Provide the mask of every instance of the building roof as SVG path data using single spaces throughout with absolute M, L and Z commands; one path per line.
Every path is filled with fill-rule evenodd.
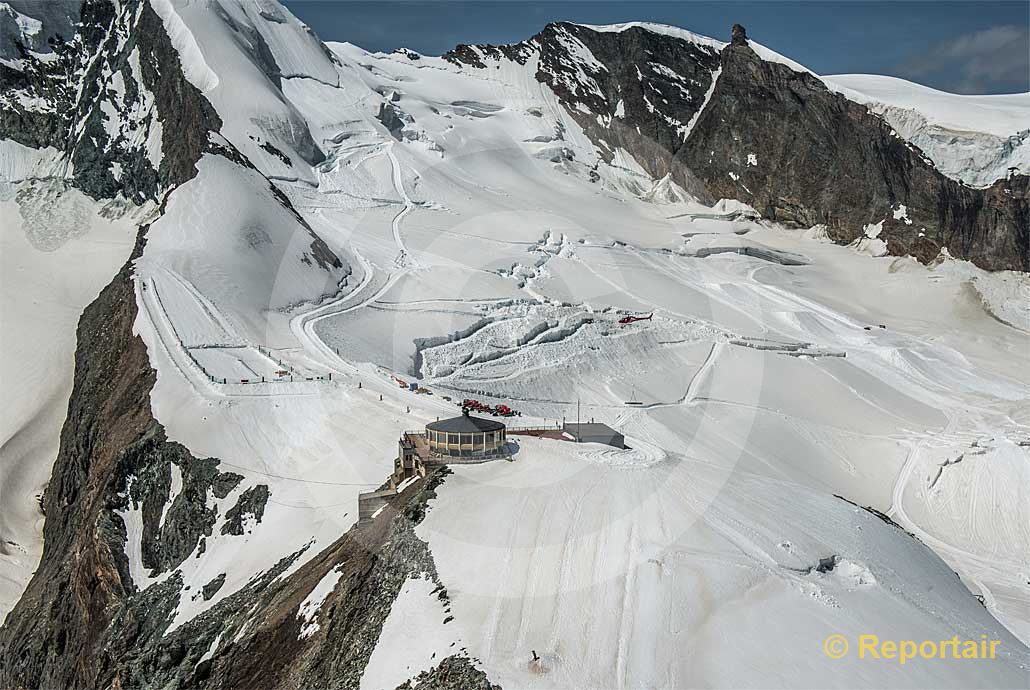
M 452 433 L 479 433 L 504 429 L 505 425 L 498 421 L 469 415 L 466 411 L 462 416 L 441 420 L 427 424 L 426 428 L 430 430 Z
M 617 435 L 620 433 L 603 423 L 592 422 L 590 423 L 572 423 L 566 422 L 563 429 L 571 433 L 587 435 Z
M 580 441 L 599 442 L 618 447 L 621 447 L 624 440 L 623 434 L 602 423 L 570 423 L 566 422 L 563 427 L 563 431 L 567 432 Z

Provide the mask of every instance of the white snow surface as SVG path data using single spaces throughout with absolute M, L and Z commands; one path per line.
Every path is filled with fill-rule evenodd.
M 409 578 L 402 586 L 383 625 L 378 644 L 373 652 L 360 681 L 360 690 L 386 690 L 396 688 L 422 672 L 432 670 L 443 658 L 460 653 L 461 641 L 454 621 L 444 622 L 448 615 L 444 605 L 435 592 L 437 585 L 426 576 Z
M 522 688 L 641 687 L 861 687 L 883 684 L 886 677 L 874 664 L 849 664 L 846 672 L 821 652 L 828 630 L 853 640 L 871 628 L 890 639 L 938 639 L 942 618 L 950 633 L 973 639 L 999 632 L 942 561 L 898 530 L 884 531 L 878 519 L 827 495 L 776 480 L 713 467 L 701 459 L 682 458 L 645 469 L 601 468 L 578 459 L 574 444 L 552 449 L 546 441 L 526 440 L 517 462 L 458 468 L 442 488 L 418 534 L 428 541 L 443 581 L 463 584 L 451 597 L 456 623 L 472 654 L 499 685 Z M 917 677 L 931 687 L 983 687 L 982 667 L 960 661 L 920 663 Z M 1018 683 L 1024 672 L 1014 656 L 998 672 L 995 683 Z M 845 554 L 829 573 L 814 572 L 815 565 L 828 553 Z M 542 665 L 530 664 L 532 650 L 544 659 Z M 1007 644 L 1019 644 L 1002 632 Z
M 22 199 L 5 190 L 12 180 L 0 181 L 0 388 L 3 392 L 3 411 L 0 418 L 0 623 L 19 598 L 41 556 L 43 516 L 37 500 L 49 480 L 71 391 L 76 327 L 82 309 L 94 299 L 128 257 L 141 216 L 104 217 L 99 204 L 61 183 L 41 183 L 33 192 L 21 186 Z M 14 142 L 0 142 L 0 151 L 11 150 L 5 146 Z
M 316 633 L 321 628 L 320 624 L 316 619 L 322 605 L 335 588 L 342 576 L 342 572 L 337 567 L 327 573 L 315 586 L 305 599 L 301 603 L 298 608 L 298 617 L 302 622 L 300 637 L 307 638 Z
M 58 155 L 58 151 L 50 147 L 39 149 L 34 149 L 8 139 L 0 139 L 0 184 L 5 186 L 22 182 L 37 176 L 46 176 L 47 163 L 51 161 Z
M 987 275 L 946 257 L 929 267 L 906 258 L 874 257 L 876 246 L 842 247 L 756 219 L 753 209 L 731 199 L 707 208 L 667 181 L 650 179 L 625 151 L 610 166 L 536 75 L 536 61 L 493 60 L 488 70 L 464 68 L 438 58 L 370 53 L 350 44 L 332 44 L 329 57 L 287 11 L 232 0 L 169 3 L 217 80 L 206 93 L 225 124 L 221 136 L 250 158 L 257 170 L 208 154 L 194 179 L 172 192 L 135 267 L 136 329 L 158 374 L 150 401 L 169 438 L 245 477 L 226 499 L 207 498 L 220 517 L 202 554 L 192 553 L 179 568 L 192 593 L 224 572 L 226 582 L 210 601 L 182 594 L 173 628 L 211 607 L 294 553 L 293 572 L 355 524 L 358 493 L 380 486 L 391 471 L 398 433 L 458 412 L 443 396 L 507 403 L 524 414 L 516 423 L 550 425 L 579 413 L 624 432 L 630 450 L 515 435 L 515 461 L 460 467 L 442 483 L 417 534 L 427 541 L 455 619 L 445 624 L 427 579 L 408 580 L 393 608 L 362 686 L 390 686 L 434 665 L 458 641 L 493 681 L 507 687 L 910 686 L 913 679 L 895 666 L 825 658 L 821 642 L 830 633 L 920 639 L 1001 638 L 1003 657 L 973 666 L 944 661 L 920 667 L 927 686 L 1012 686 L 1026 680 L 1030 534 L 1025 486 L 1030 432 L 1030 361 L 1023 318 L 1024 277 Z M 13 466 L 21 529 L 33 547 L 31 498 L 49 472 L 71 371 L 40 403 L 36 376 L 26 377 L 24 409 L 4 431 L 4 471 Z M 48 287 L 23 288 L 67 266 L 46 255 L 4 286 L 4 304 L 41 329 L 3 342 L 4 367 L 19 373 L 43 341 L 61 344 L 41 373 L 70 358 L 74 321 L 90 290 L 58 307 L 38 306 Z M 262 521 L 248 520 L 241 536 L 221 535 L 222 520 L 241 492 L 260 483 L 271 490 Z M 42 223 L 10 227 L 4 212 L 5 263 L 33 256 L 25 237 L 63 249 Z M 277 85 L 223 17 L 259 32 L 287 76 Z M 298 612 L 311 627 L 336 583 L 323 580 Z M 101 286 L 129 252 L 124 238 L 104 246 Z M 315 234 L 341 257 L 341 268 L 320 267 L 311 250 Z M 395 138 L 375 116 L 386 101 L 404 117 Z M 889 515 L 922 543 L 833 494 Z M 411 394 L 392 377 L 425 385 L 434 395 Z M 131 575 L 139 587 L 151 581 L 140 562 Z M 653 315 L 652 320 L 619 324 L 626 313 Z M 304 160 L 312 145 L 325 155 L 315 166 Z M 814 572 L 821 559 L 834 556 L 834 571 Z M 272 183 L 287 197 L 295 214 L 272 193 Z M 417 621 L 414 644 L 401 622 Z M 24 442 L 24 461 L 6 460 Z M 126 553 L 139 551 L 131 530 Z M 85 280 L 73 269 L 59 280 Z
M 944 174 L 975 186 L 986 186 L 1006 177 L 1012 168 L 1024 174 L 1030 172 L 1030 93 L 995 95 L 960 95 L 943 92 L 898 78 L 878 75 L 835 75 L 822 78 L 829 87 L 881 114 L 901 136 L 919 147 Z
M 938 90 L 902 79 L 883 75 L 845 74 L 822 77 L 829 85 L 840 87 L 845 96 L 861 102 L 878 102 L 922 112 L 929 123 L 957 131 L 981 132 L 1006 137 L 1030 127 L 1030 93 L 987 95 L 959 95 Z

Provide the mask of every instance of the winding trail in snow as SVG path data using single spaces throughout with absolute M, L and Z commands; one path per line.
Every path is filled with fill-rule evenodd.
M 392 168 L 392 178 L 396 190 L 404 201 L 404 208 L 393 218 L 392 227 L 394 239 L 399 251 L 397 265 L 403 269 L 419 267 L 417 261 L 410 255 L 404 242 L 401 230 L 401 225 L 404 218 L 417 206 L 405 189 L 399 160 L 393 150 L 394 142 L 389 142 L 386 153 L 390 160 Z
M 338 372 L 348 371 L 352 373 L 361 372 L 356 366 L 339 355 L 320 338 L 315 331 L 315 325 L 322 320 L 343 315 L 371 305 L 390 289 L 399 279 L 418 266 L 411 258 L 403 239 L 402 226 L 403 219 L 417 206 L 404 187 L 400 163 L 393 150 L 393 141 L 378 152 L 387 155 L 391 161 L 393 183 L 397 192 L 404 202 L 404 206 L 394 217 L 391 222 L 393 237 L 399 253 L 395 261 L 396 270 L 388 273 L 384 282 L 379 287 L 374 286 L 377 268 L 352 247 L 353 252 L 364 270 L 361 283 L 348 293 L 315 309 L 301 314 L 291 320 L 290 328 L 304 348 L 324 365 Z
M 984 581 L 988 577 L 995 582 L 1010 584 L 1015 590 L 1024 585 L 1018 564 L 991 561 L 982 556 L 943 540 L 930 533 L 906 512 L 904 502 L 905 493 L 912 487 L 916 469 L 924 451 L 934 441 L 948 440 L 965 441 L 956 437 L 960 419 L 954 410 L 945 408 L 941 411 L 949 417 L 945 426 L 939 433 L 926 435 L 913 445 L 895 481 L 892 491 L 892 503 L 886 514 L 955 567 L 966 573 L 970 584 L 979 589 L 985 607 L 1000 620 L 996 599 Z

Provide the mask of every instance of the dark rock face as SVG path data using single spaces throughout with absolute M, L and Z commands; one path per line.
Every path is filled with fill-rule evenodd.
M 731 29 L 731 43 L 734 45 L 747 45 L 746 28 L 739 24 L 734 24 Z
M 202 590 L 202 595 L 205 600 L 210 600 L 221 588 L 225 581 L 226 574 L 222 573 L 205 585 Z
M 357 688 L 397 595 L 407 578 L 422 576 L 439 581 L 428 547 L 413 533 L 448 470 L 441 468 L 390 500 L 390 507 L 372 522 L 355 527 L 288 577 L 279 577 L 301 554 L 292 555 L 242 589 L 168 634 L 152 633 L 136 639 L 111 657 L 105 679 L 123 687 L 167 687 L 223 689 L 248 688 Z M 461 649 L 404 687 L 497 689 Z M 336 586 L 314 615 L 312 628 L 303 635 L 304 623 L 298 616 L 299 606 L 322 578 L 339 576 Z M 216 577 L 200 595 L 222 585 Z M 447 603 L 447 591 L 440 585 L 436 596 Z
M 622 148 L 634 153 L 640 163 L 658 179 L 671 171 L 668 152 L 676 149 L 682 138 L 681 133 L 702 106 L 719 61 L 718 53 L 714 49 L 634 27 L 618 33 L 597 32 L 579 25 L 551 24 L 538 37 L 541 56 L 537 79 L 549 85 L 564 103 L 568 112 L 599 147 L 609 162 L 615 149 Z M 569 50 L 578 43 L 586 47 L 596 58 L 597 65 L 581 66 L 588 79 L 581 79 L 579 63 L 569 59 Z M 596 120 L 599 113 L 604 125 Z
M 128 262 L 115 279 L 85 311 L 79 325 L 75 380 L 54 473 L 44 498 L 48 518 L 44 527 L 45 546 L 40 566 L 23 596 L 0 629 L 0 687 L 95 687 L 105 658 L 102 647 L 115 617 L 122 612 L 134 589 L 124 551 L 125 527 L 115 511 L 123 499 L 118 492 L 125 479 L 118 470 L 124 455 L 147 445 L 149 456 L 156 464 L 169 457 L 158 441 L 161 430 L 150 413 L 148 393 L 155 379 L 141 340 L 131 334 L 136 311 Z M 146 594 L 151 603 L 144 615 L 164 619 L 175 606 L 174 577 Z M 143 249 L 142 236 L 132 258 Z
M 845 244 L 863 235 L 864 225 L 884 222 L 880 236 L 891 253 L 931 261 L 943 247 L 988 269 L 1030 270 L 1027 180 L 1024 176 L 1000 181 L 988 190 L 973 189 L 940 174 L 920 151 L 900 138 L 879 116 L 829 90 L 811 74 L 795 72 L 785 65 L 763 61 L 746 45 L 729 45 L 721 55 L 722 72 L 709 103 L 686 144 L 673 154 L 682 179 L 701 179 L 711 198 L 737 198 L 753 206 L 768 219 L 804 226 L 825 224 L 832 239 Z M 894 218 L 901 205 L 906 206 L 904 217 Z
M 214 486 L 237 485 L 244 479 L 240 474 L 218 472 L 218 460 L 213 458 L 199 459 L 193 457 L 183 445 L 166 441 L 160 425 L 154 424 L 138 442 L 125 449 L 120 462 L 117 476 L 125 480 L 115 488 L 122 499 L 117 505 L 119 511 L 138 507 L 142 514 L 141 563 L 153 575 L 174 570 L 209 537 L 219 516 L 216 509 L 208 507 L 208 493 L 218 496 Z M 181 477 L 181 489 L 169 505 L 171 474 L 173 466 Z
M 765 218 L 796 226 L 826 225 L 831 239 L 847 244 L 864 235 L 865 226 L 883 223 L 879 236 L 892 254 L 910 254 L 925 262 L 937 257 L 942 247 L 987 269 L 1030 270 L 1030 213 L 1027 177 L 1014 175 L 986 189 L 972 189 L 939 173 L 920 150 L 897 136 L 881 117 L 827 89 L 817 77 L 759 58 L 749 45 L 745 28 L 737 24 L 731 31 L 732 42 L 720 52 L 710 46 L 636 27 L 617 32 L 600 32 L 577 24 L 553 23 L 529 41 L 509 46 L 460 46 L 444 57 L 457 64 L 488 70 L 490 60 L 510 59 L 524 64 L 534 52 L 541 57 L 536 79 L 547 84 L 609 162 L 614 148 L 624 148 L 656 179 L 669 175 L 688 192 L 709 203 L 722 198 L 738 199 L 755 207 Z
M 107 0 L 63 0 L 47 3 L 21 0 L 8 4 L 0 13 L 0 56 L 14 62 L 0 64 L 0 136 L 34 148 L 51 146 L 64 151 L 66 144 L 66 133 L 73 119 L 78 81 L 76 74 L 85 64 L 86 59 L 96 51 L 113 17 L 113 5 Z M 41 22 L 42 28 L 35 36 L 27 37 L 18 29 L 16 12 Z M 41 59 L 35 54 L 54 55 L 54 59 Z
M 226 514 L 226 520 L 221 529 L 221 534 L 243 535 L 248 519 L 260 524 L 270 493 L 266 485 L 257 485 L 243 492 L 238 501 Z
M 610 162 L 617 147 L 631 151 L 640 163 L 657 178 L 670 173 L 673 162 L 669 154 L 680 145 L 683 130 L 700 109 L 719 63 L 719 54 L 714 48 L 658 34 L 636 26 L 620 32 L 599 32 L 577 24 L 553 22 L 531 40 L 510 46 L 460 46 L 443 57 L 453 62 L 486 69 L 481 58 L 510 59 L 524 64 L 532 53 L 539 52 L 540 60 L 536 78 L 550 87 L 558 96 L 569 114 L 598 146 L 603 158 Z M 584 48 L 595 57 L 596 62 L 584 63 L 577 56 Z
M 64 9 L 70 23 L 72 13 L 79 19 L 74 36 L 52 36 L 49 48 L 58 58 L 44 62 L 21 46 L 20 70 L 0 64 L 0 136 L 35 148 L 50 146 L 60 150 L 73 165 L 75 186 L 95 198 L 112 198 L 120 193 L 135 204 L 158 199 L 159 192 L 193 177 L 195 161 L 206 147 L 208 132 L 221 130 L 221 122 L 209 103 L 187 82 L 179 69 L 165 69 L 166 64 L 178 65 L 178 55 L 165 34 L 162 21 L 148 3 L 126 2 L 119 10 L 111 0 L 84 0 Z M 147 140 L 160 121 L 163 158 L 157 170 L 147 154 Z M 52 16 L 62 4 L 30 3 L 25 12 Z M 110 121 L 110 111 L 121 113 L 118 123 Z M 134 53 L 138 60 L 138 70 L 129 58 Z
M 486 675 L 474 666 L 470 660 L 465 657 L 453 656 L 445 658 L 436 668 L 422 674 L 400 686 L 397 690 L 500 690 L 500 686 L 491 684 Z

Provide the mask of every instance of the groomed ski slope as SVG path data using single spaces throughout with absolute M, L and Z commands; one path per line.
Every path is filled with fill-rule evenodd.
M 150 402 L 170 439 L 246 478 L 218 512 L 249 487 L 265 483 L 272 493 L 262 518 L 238 537 L 219 534 L 179 568 L 193 592 L 224 572 L 225 584 L 209 602 L 183 595 L 173 626 L 215 605 L 287 555 L 303 551 L 293 570 L 334 541 L 357 520 L 357 494 L 380 485 L 391 470 L 398 433 L 458 412 L 442 395 L 507 403 L 524 413 L 520 424 L 552 424 L 577 412 L 623 431 L 631 450 L 521 438 L 515 462 L 456 468 L 440 488 L 418 533 L 428 543 L 455 619 L 445 625 L 424 581 L 408 581 L 392 612 L 426 633 L 414 645 L 402 626 L 388 620 L 361 687 L 388 687 L 430 667 L 457 641 L 493 681 L 505 687 L 826 686 L 908 686 L 912 678 L 895 666 L 826 658 L 821 643 L 831 632 L 911 639 L 1002 638 L 1003 657 L 977 666 L 931 661 L 919 669 L 929 686 L 1019 687 L 1027 665 L 1030 528 L 1027 513 L 1030 365 L 1025 275 L 984 273 L 951 259 L 931 267 L 829 244 L 818 230 L 790 231 L 759 221 L 737 202 L 704 208 L 667 182 L 650 180 L 624 151 L 610 166 L 534 76 L 536 65 L 493 60 L 484 70 L 333 44 L 334 59 L 294 38 L 305 31 L 286 11 L 264 2 L 282 24 L 231 2 L 229 16 L 261 33 L 284 73 L 280 90 L 232 40 L 232 29 L 198 4 L 169 3 L 217 80 L 204 81 L 229 141 L 252 157 L 257 172 L 206 156 L 196 179 L 173 192 L 136 267 L 137 328 L 158 374 Z M 332 270 L 310 260 L 312 232 L 342 259 Z M 266 195 L 268 179 L 286 194 L 310 232 Z M 833 494 L 888 514 L 922 543 Z M 376 116 L 388 102 L 404 124 L 392 135 Z M 237 382 L 260 374 L 263 358 L 296 375 Z M 429 387 L 432 397 L 402 391 L 393 376 Z M 326 156 L 314 167 L 304 160 L 309 137 Z M 309 626 L 326 623 L 314 603 L 299 614 Z M 653 321 L 619 325 L 622 314 L 653 312 Z M 754 255 L 697 251 L 725 247 L 757 249 Z M 263 151 L 257 141 L 273 142 L 291 163 Z M 822 558 L 839 557 L 829 573 L 812 571 Z M 140 588 L 157 581 L 137 567 Z M 127 554 L 140 552 L 131 529 Z

